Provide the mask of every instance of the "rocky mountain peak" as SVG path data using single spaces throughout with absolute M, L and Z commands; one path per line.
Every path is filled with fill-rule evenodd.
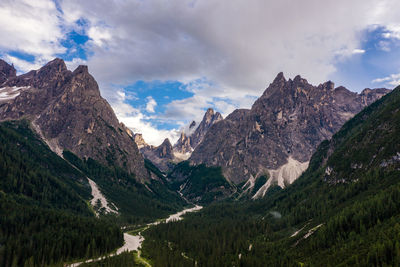
M 59 58 L 55 58 L 55 59 L 49 62 L 39 70 L 42 71 L 46 71 L 51 70 L 57 72 L 61 72 L 67 70 L 66 64 L 65 64 L 64 60 Z
M 92 158 L 106 165 L 119 166 L 136 175 L 138 180 L 143 181 L 148 180 L 148 173 L 144 166 L 144 161 L 138 150 L 131 133 L 118 120 L 111 107 L 105 99 L 101 97 L 98 85 L 94 78 L 89 74 L 87 66 L 80 66 L 73 72 L 67 70 L 64 60 L 56 58 L 38 70 L 30 72 L 8 80 L 5 85 L 24 88 L 17 97 L 4 103 L 0 103 L 0 119 L 5 120 L 26 118 L 30 120 L 35 129 L 47 143 L 52 150 L 61 155 L 63 150 L 71 151 L 81 158 Z
M 217 111 L 216 114 L 212 108 L 208 108 L 201 122 L 198 127 L 193 133 L 190 137 L 190 143 L 192 148 L 195 149 L 197 146 L 203 139 L 207 132 L 213 124 L 214 124 L 223 119 L 221 114 Z
M 74 75 L 81 74 L 87 74 L 89 73 L 88 68 L 88 66 L 86 65 L 79 65 L 73 72 Z
M 144 147 L 149 146 L 145 141 L 143 138 L 142 134 L 138 133 L 137 133 L 135 134 L 134 135 L 134 140 L 138 147 L 140 149 Z
M 195 121 L 192 121 L 189 126 L 189 129 L 192 129 L 197 125 Z
M 16 77 L 16 70 L 13 65 L 10 65 L 6 62 L 5 61 L 0 59 L 0 85 L 6 82 L 8 79 Z
M 326 82 L 321 84 L 317 87 L 323 90 L 329 90 L 331 91 L 335 89 L 334 84 L 332 81 L 328 81 Z
M 191 146 L 191 141 L 190 137 L 186 136 L 186 134 L 182 130 L 180 137 L 174 146 L 174 151 L 179 153 L 181 154 L 185 154 L 190 153 L 194 150 L 193 149 Z
M 172 145 L 171 144 L 168 138 L 166 138 L 161 145 L 157 147 L 157 153 L 160 158 L 164 158 L 171 159 L 171 160 L 174 158 Z
M 279 72 L 273 81 L 272 84 L 276 84 L 278 85 L 286 82 L 286 80 L 284 76 L 284 73 L 283 72 Z
M 236 110 L 218 123 L 214 124 L 208 131 L 202 142 L 198 145 L 189 160 L 196 165 L 202 163 L 213 166 L 221 166 L 226 177 L 235 183 L 240 183 L 267 173 L 271 178 L 281 186 L 294 181 L 306 167 L 311 156 L 320 142 L 330 137 L 349 119 L 368 105 L 390 91 L 377 89 L 359 94 L 350 91 L 343 87 L 334 88 L 334 83 L 330 81 L 323 83 L 317 87 L 310 84 L 305 79 L 298 75 L 292 80 L 286 80 L 283 73 L 279 73 L 260 98 L 256 100 L 250 110 Z

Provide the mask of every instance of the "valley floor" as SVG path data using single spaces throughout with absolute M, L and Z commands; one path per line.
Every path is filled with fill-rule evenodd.
M 171 215 L 167 218 L 162 220 L 158 220 L 154 222 L 148 224 L 138 232 L 134 231 L 131 231 L 132 234 L 128 233 L 124 233 L 124 245 L 118 249 L 114 254 L 108 255 L 110 257 L 122 254 L 123 252 L 138 251 L 137 257 L 140 259 L 148 265 L 149 265 L 145 260 L 140 257 L 140 249 L 144 238 L 141 234 L 142 232 L 155 225 L 157 225 L 163 222 L 170 223 L 184 219 L 182 216 L 187 213 L 199 211 L 203 207 L 197 205 L 194 207 L 188 208 Z M 75 267 L 79 266 L 84 263 L 87 263 L 99 261 L 104 259 L 108 256 L 102 256 L 102 257 L 91 259 L 85 261 L 74 263 L 67 266 L 70 267 Z

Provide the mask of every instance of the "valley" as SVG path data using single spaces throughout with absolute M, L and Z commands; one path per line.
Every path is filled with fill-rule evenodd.
M 383 266 L 400 264 L 399 241 L 392 236 L 400 236 L 400 227 L 397 222 L 400 217 L 400 128 L 400 89 L 366 89 L 356 94 L 343 87 L 335 87 L 331 81 L 315 86 L 300 76 L 288 80 L 280 72 L 250 109 L 237 109 L 225 117 L 209 107 L 199 123 L 193 122 L 180 133 L 180 138 L 173 144 L 166 138 L 159 146 L 147 145 L 141 133 L 134 132 L 119 121 L 112 108 L 101 95 L 97 83 L 86 67 L 81 65 L 73 71 L 68 70 L 64 61 L 57 57 L 38 70 L 17 76 L 10 65 L 0 62 L 10 70 L 1 90 L 5 94 L 0 103 L 0 214 L 7 214 L 0 217 L 0 266 L 310 266 L 333 265 Z

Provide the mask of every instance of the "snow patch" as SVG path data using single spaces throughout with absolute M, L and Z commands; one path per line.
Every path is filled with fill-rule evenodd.
M 282 188 L 284 188 L 286 184 L 290 184 L 294 182 L 308 167 L 309 161 L 303 163 L 296 160 L 291 157 L 287 158 L 287 163 L 274 170 L 268 170 L 270 178 L 267 181 L 256 193 L 252 198 L 253 199 L 266 196 L 265 194 L 270 186 L 275 183 Z
M 104 196 L 99 189 L 96 183 L 92 180 L 88 178 L 87 178 L 91 187 L 91 193 L 93 197 L 91 201 L 90 202 L 93 207 L 95 207 L 99 201 L 100 203 L 100 208 L 105 210 L 105 213 L 113 213 L 118 214 L 118 208 L 114 206 L 116 205 L 111 204 L 111 208 L 110 205 L 109 205 L 107 200 Z M 98 216 L 99 215 L 96 211 L 96 215 Z
M 8 101 L 13 99 L 20 95 L 20 92 L 23 90 L 30 88 L 29 86 L 19 87 L 14 86 L 12 87 L 4 87 L 0 88 L 0 101 Z

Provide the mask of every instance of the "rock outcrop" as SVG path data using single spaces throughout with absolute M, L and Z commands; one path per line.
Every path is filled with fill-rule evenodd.
M 0 59 L 0 85 L 1 85 L 11 78 L 11 79 L 16 77 L 16 71 L 13 65 L 9 65 L 8 63 L 3 60 Z
M 196 126 L 196 122 L 193 120 L 189 127 L 190 133 L 186 135 L 183 130 L 180 137 L 174 146 L 174 152 L 178 158 L 187 159 L 191 154 L 194 149 L 201 143 L 210 127 L 214 124 L 223 119 L 221 114 L 218 112 L 214 112 L 213 108 L 209 108 L 206 112 L 197 128 L 193 131 L 194 127 Z
M 158 168 L 162 171 L 167 172 L 172 166 L 172 162 L 176 159 L 173 152 L 173 148 L 168 138 L 165 139 L 161 145 L 157 146 L 148 145 L 142 137 L 142 134 L 136 133 L 134 139 L 140 150 L 140 151 L 145 158 L 149 160 Z
M 133 133 L 118 120 L 111 107 L 105 99 L 101 97 L 98 85 L 94 78 L 89 74 L 87 66 L 80 66 L 72 72 L 68 70 L 62 59 L 55 59 L 41 68 L 16 77 L 11 77 L 1 86 L 7 88 L 20 88 L 19 95 L 5 102 L 0 102 L 0 120 L 13 120 L 25 118 L 31 121 L 35 129 L 47 143 L 51 149 L 61 155 L 63 150 L 69 150 L 82 158 L 92 158 L 106 165 L 111 166 L 115 165 L 135 174 L 138 181 L 144 181 L 148 179 L 148 173 L 144 166 L 144 161 L 133 138 Z
M 242 109 L 236 110 L 225 119 L 211 126 L 203 140 L 196 148 L 190 158 L 191 162 L 195 164 L 204 163 L 209 166 L 221 166 L 225 177 L 238 184 L 265 174 L 270 178 L 267 183 L 283 186 L 294 181 L 308 165 L 308 161 L 320 142 L 331 137 L 349 119 L 364 108 L 390 91 L 386 89 L 366 89 L 360 94 L 352 92 L 343 87 L 335 88 L 333 83 L 329 81 L 314 87 L 298 75 L 292 80 L 286 80 L 283 73 L 279 73 L 260 98 L 255 102 L 250 110 Z M 257 193 L 262 196 L 265 192 Z M 268 190 L 264 186 L 262 190 Z

